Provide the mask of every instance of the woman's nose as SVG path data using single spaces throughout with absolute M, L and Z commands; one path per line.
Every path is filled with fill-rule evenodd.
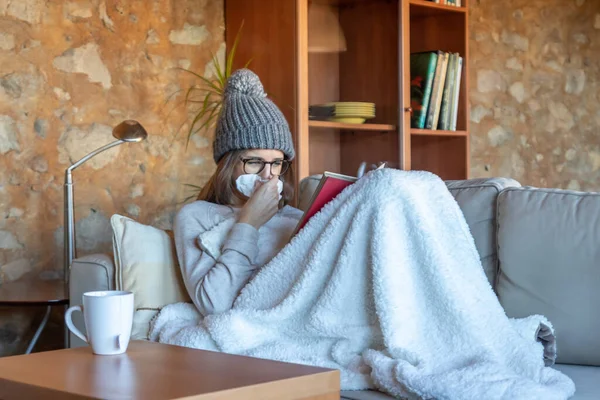
M 260 176 L 263 180 L 267 180 L 272 178 L 273 175 L 271 173 L 271 166 L 270 164 L 266 164 L 262 171 L 261 170 Z

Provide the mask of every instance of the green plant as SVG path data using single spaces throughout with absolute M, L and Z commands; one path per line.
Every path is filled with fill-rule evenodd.
M 191 123 L 187 134 L 186 149 L 192 136 L 204 129 L 210 129 L 214 126 L 221 110 L 226 83 L 232 73 L 233 65 L 244 22 L 242 21 L 235 38 L 232 46 L 229 50 L 225 62 L 222 66 L 217 56 L 211 52 L 211 57 L 214 75 L 212 79 L 207 78 L 193 71 L 182 68 L 177 68 L 192 75 L 200 80 L 200 82 L 189 87 L 179 90 L 171 95 L 169 98 L 182 91 L 186 92 L 184 100 L 182 104 L 186 107 L 195 107 Z M 194 199 L 202 189 L 202 187 L 194 184 L 185 183 L 184 186 L 193 193 L 180 202 L 185 203 L 190 200 Z M 251 59 L 244 64 L 244 69 L 251 63 Z
M 190 190 L 192 190 L 192 194 L 188 196 L 179 203 L 177 204 L 183 204 L 190 200 L 194 199 L 198 196 L 202 189 L 202 187 L 197 185 L 191 184 L 183 184 Z
M 215 124 L 221 109 L 225 87 L 228 79 L 231 74 L 234 60 L 244 22 L 242 22 L 225 62 L 223 67 L 219 61 L 218 57 L 211 53 L 214 72 L 214 78 L 208 79 L 197 73 L 187 69 L 179 68 L 201 80 L 200 84 L 195 84 L 187 89 L 184 104 L 187 106 L 199 106 L 199 110 L 195 111 L 187 136 L 186 149 L 192 136 L 202 130 L 212 128 Z M 244 65 L 244 69 L 250 64 L 251 60 Z

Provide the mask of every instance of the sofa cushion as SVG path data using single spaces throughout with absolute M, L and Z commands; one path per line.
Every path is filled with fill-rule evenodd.
M 446 185 L 460 207 L 473 237 L 485 273 L 491 286 L 494 286 L 497 270 L 496 229 L 496 200 L 499 193 L 507 187 L 520 187 L 519 183 L 515 180 L 502 178 L 493 178 L 491 179 L 476 179 L 456 181 L 446 181 Z
M 496 289 L 501 303 L 509 317 L 523 317 L 533 314 L 543 314 L 554 324 L 557 338 L 557 363 L 600 365 L 600 314 L 598 310 L 600 303 L 600 193 L 585 193 L 561 190 L 526 188 L 504 190 L 498 197 L 498 250 L 500 269 Z
M 600 396 L 600 367 L 596 367 L 573 365 L 566 365 L 556 365 L 552 367 L 562 372 L 568 376 L 574 381 L 576 388 L 576 394 L 569 400 L 597 400 Z M 366 390 L 368 391 L 341 391 L 341 400 L 390 400 L 394 398 L 381 392 Z
M 115 262 L 115 289 L 133 292 L 135 308 L 133 338 L 137 339 L 146 338 L 150 320 L 158 311 L 160 307 L 168 304 L 190 300 L 185 288 L 177 260 L 173 238 L 163 230 L 139 223 L 129 218 L 116 214 L 111 217 L 111 223 L 113 231 L 113 246 Z
M 558 364 L 552 367 L 562 372 L 571 378 L 574 382 L 576 389 L 575 395 L 569 399 L 572 400 L 596 400 L 600 398 L 600 367 L 573 365 Z

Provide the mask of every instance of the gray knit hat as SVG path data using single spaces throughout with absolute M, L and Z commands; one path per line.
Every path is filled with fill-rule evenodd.
M 215 140 L 213 144 L 214 159 L 217 163 L 226 153 L 233 150 L 256 149 L 272 149 L 281 150 L 290 161 L 295 155 L 291 133 L 287 121 L 276 105 L 266 97 L 262 83 L 256 74 L 247 69 L 241 69 L 234 72 L 229 78 L 225 88 L 222 108 L 217 123 Z

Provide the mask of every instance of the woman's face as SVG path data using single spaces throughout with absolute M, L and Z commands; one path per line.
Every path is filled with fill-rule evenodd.
M 271 179 L 275 175 L 273 170 L 276 170 L 278 164 L 265 164 L 263 169 L 263 162 L 275 162 L 284 160 L 284 156 L 283 152 L 279 150 L 257 149 L 247 150 L 240 158 L 235 167 L 233 178 L 234 182 L 240 175 L 247 174 L 251 174 L 255 173 L 260 176 L 263 180 Z

